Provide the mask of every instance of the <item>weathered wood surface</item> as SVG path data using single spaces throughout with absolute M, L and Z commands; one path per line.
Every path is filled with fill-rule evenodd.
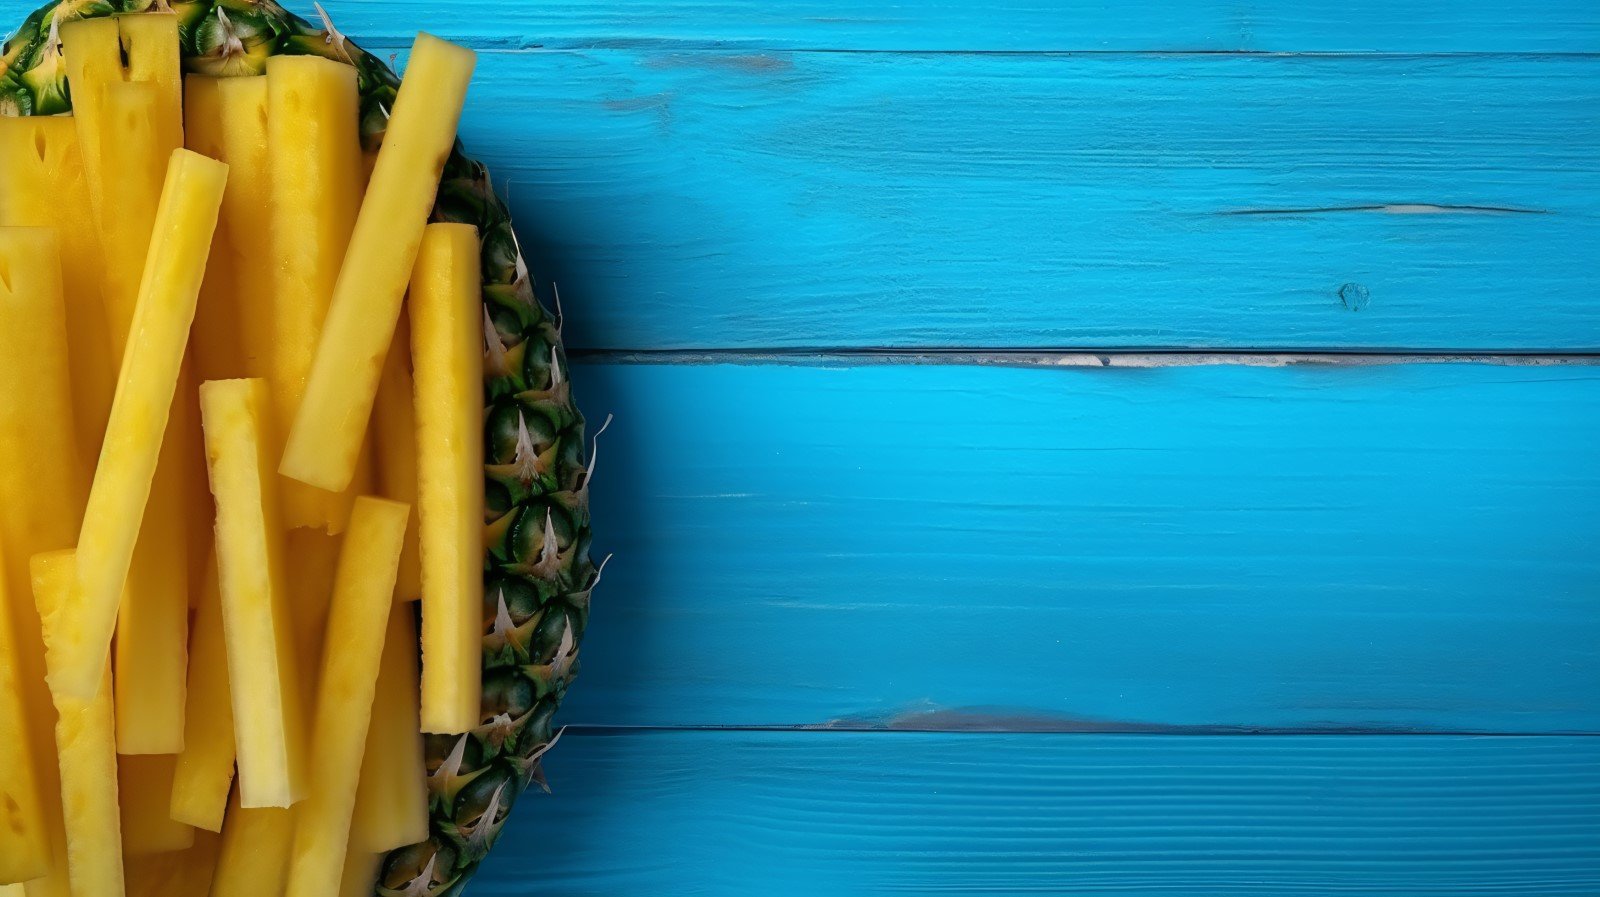
M 594 509 L 598 548 L 617 553 L 596 596 L 583 670 L 563 719 L 606 726 L 879 724 L 909 711 L 987 706 L 1023 728 L 1178 726 L 1413 729 L 1427 731 L 1600 732 L 1600 465 L 1600 378 L 1594 368 L 1425 365 L 1348 368 L 1015 369 L 944 366 L 578 365 L 572 371 L 590 416 L 618 415 L 600 445 Z
M 548 765 L 556 794 L 525 796 L 506 837 L 523 848 L 499 853 L 471 892 L 476 897 L 613 897 L 617 895 L 778 895 L 957 894 L 1164 895 L 1168 897 L 1423 897 L 1550 897 L 1600 894 L 1600 738 L 1028 736 L 861 733 L 675 732 L 592 736 L 569 733 Z

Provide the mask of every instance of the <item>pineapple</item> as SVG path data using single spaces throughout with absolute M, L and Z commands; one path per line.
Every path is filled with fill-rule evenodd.
M 110 408 L 116 373 L 102 291 L 104 261 L 91 209 L 76 124 L 71 116 L 16 118 L 0 116 L 0 226 L 56 227 L 62 255 L 72 261 L 62 267 L 69 325 L 69 358 L 78 437 L 86 465 L 97 456 Z
M 391 610 L 380 669 L 350 835 L 351 851 L 379 853 L 421 842 L 428 837 L 428 800 L 417 694 L 420 686 L 416 648 L 418 641 L 413 607 L 402 603 Z
M 410 363 L 410 331 L 408 314 L 403 310 L 398 322 L 394 340 L 385 360 L 373 414 L 376 474 L 379 489 L 385 497 L 415 505 L 417 494 L 417 469 L 414 394 L 414 386 Z M 402 601 L 415 601 L 421 598 L 420 549 L 418 539 L 418 526 L 414 518 L 409 524 L 396 587 L 396 598 Z
M 39 827 L 48 842 L 50 878 L 28 885 L 36 896 L 60 894 L 65 886 L 65 844 L 61 830 L 59 801 L 27 802 L 26 793 L 36 789 L 44 797 L 60 790 L 56 766 L 53 762 L 56 712 L 45 682 L 45 651 L 40 619 L 31 596 L 30 555 L 71 545 L 81 521 L 86 486 L 85 468 L 79 457 L 66 354 L 69 345 L 59 243 L 50 229 L 0 228 L 0 458 L 27 459 L 27 463 L 0 463 L 0 541 L 6 546 L 0 569 L 6 588 L 0 612 L 7 615 L 8 645 L 0 659 L 15 690 L 8 695 L 27 716 L 27 725 L 4 729 L 10 738 L 32 743 L 14 746 L 16 760 L 32 757 L 32 769 L 17 769 L 15 783 L 20 796 L 18 815 L 26 817 L 17 841 L 28 850 L 26 856 L 10 856 L 10 846 L 0 846 L 0 863 L 20 869 L 36 859 L 34 837 L 26 831 Z
M 65 824 L 68 875 L 74 895 L 122 895 L 123 881 L 119 795 L 109 667 L 101 660 L 99 686 L 88 699 L 80 699 L 57 689 L 58 672 L 76 665 L 70 652 L 81 649 L 63 636 L 80 624 L 79 609 L 68 603 L 77 574 L 77 562 L 71 550 L 35 555 L 31 562 L 32 589 L 43 625 L 51 687 L 59 717 L 55 732 Z M 87 650 L 101 650 L 91 643 Z
M 60 690 L 74 697 L 92 697 L 110 640 L 134 553 L 135 533 L 124 522 L 143 518 L 168 421 L 227 172 L 226 165 L 181 149 L 172 154 L 132 328 L 141 335 L 124 356 L 117 391 L 78 543 L 78 580 L 73 589 L 72 605 L 83 610 L 82 625 L 61 634 L 69 644 L 65 668 L 60 671 Z
M 296 809 L 287 897 L 322 897 L 338 890 L 343 874 L 357 790 L 383 651 L 383 638 L 369 634 L 385 625 L 394 604 L 394 585 L 410 510 L 408 506 L 387 500 L 365 497 L 356 499 L 340 559 L 327 630 L 329 649 L 323 652 L 311 747 L 316 755 L 309 798 Z
M 506 208 L 492 190 L 485 169 L 464 156 L 459 145 L 448 152 L 430 220 L 476 225 L 482 241 L 486 517 L 482 627 L 484 692 L 477 725 L 469 733 L 427 737 L 430 836 L 384 856 L 378 874 L 382 894 L 458 891 L 496 838 L 510 806 L 531 783 L 542 785 L 540 758 L 553 742 L 552 717 L 578 669 L 578 650 L 598 573 L 590 558 L 588 488 L 592 472 L 585 464 L 584 423 L 574 404 L 557 321 L 540 303 L 514 237 Z M 351 65 L 358 72 L 362 147 L 368 160 L 382 146 L 400 82 L 382 62 L 329 28 L 314 27 L 273 3 L 217 3 L 212 0 L 177 0 L 148 8 L 170 7 L 178 16 L 183 68 L 197 76 L 226 77 L 264 74 L 267 59 L 281 55 L 314 55 Z M 0 115 L 52 115 L 93 100 L 65 90 L 66 69 L 56 33 L 65 20 L 105 17 L 113 4 L 73 2 L 43 8 L 26 18 L 0 56 Z M 228 889 L 219 860 L 217 897 L 254 893 L 273 894 L 270 867 L 237 863 L 235 869 L 257 873 L 255 890 Z M 231 817 L 223 840 L 249 850 L 250 839 Z M 389 454 L 381 419 L 372 432 L 381 468 Z M 203 379 L 244 376 L 247 370 L 203 370 Z M 352 853 L 350 879 L 371 881 Z M 414 59 L 408 77 L 421 82 L 428 72 Z M 237 362 L 239 353 L 222 348 L 212 356 Z M 362 337 L 372 337 L 370 322 L 362 321 Z M 237 815 L 283 813 L 288 811 L 256 810 Z M 197 333 L 208 332 L 203 310 Z
M 479 723 L 482 584 L 481 529 L 472 512 L 483 505 L 481 398 L 479 239 L 472 225 L 440 223 L 426 227 L 414 271 L 411 289 L 413 358 L 416 371 L 415 392 L 422 590 L 422 731 L 460 734 Z
M 170 755 L 120 756 L 118 763 L 118 775 L 124 856 L 129 857 L 186 850 L 194 844 L 195 831 L 193 827 L 172 819 L 169 811 L 174 779 L 175 757 Z
M 269 61 L 266 78 L 268 98 L 267 143 L 272 195 L 268 210 L 273 301 L 269 370 L 278 421 L 291 422 L 299 407 L 316 344 L 361 201 L 363 177 L 358 115 L 359 97 L 354 68 L 330 60 L 308 56 L 282 56 Z M 333 493 L 287 479 L 283 491 L 285 519 L 290 527 L 319 527 L 338 533 L 348 517 L 353 490 Z
M 0 577 L 0 729 L 11 736 L 0 739 L 0 767 L 10 772 L 0 779 L 0 827 L 8 834 L 0 843 L 0 882 L 16 883 L 44 877 L 51 870 L 50 830 L 52 822 L 44 810 L 44 793 L 38 781 L 34 731 L 42 720 L 29 713 L 23 699 L 23 677 L 18 665 L 9 604 L 14 601 L 4 577 Z M 48 754 L 37 759 L 51 762 Z M 0 551 L 0 565 L 5 560 Z
M 217 552 L 230 690 L 233 703 L 239 789 L 243 808 L 288 808 L 304 796 L 306 769 L 300 664 L 291 629 L 280 512 L 270 463 L 270 409 L 265 384 L 259 380 L 209 381 L 201 387 L 201 403 L 212 491 L 217 503 Z
M 344 491 L 353 477 L 382 368 L 400 310 L 408 273 L 414 263 L 442 168 L 447 159 L 475 61 L 473 52 L 422 34 L 413 48 L 409 78 L 394 106 L 388 126 L 395 139 L 379 156 L 338 275 L 318 347 L 279 470 L 286 476 L 329 491 Z
M 212 832 L 220 832 L 234 775 L 235 754 L 234 723 L 225 647 L 221 597 L 214 551 L 204 574 L 204 588 L 196 616 L 189 664 L 187 693 L 188 711 L 185 723 L 183 751 L 177 757 L 169 809 L 170 819 Z

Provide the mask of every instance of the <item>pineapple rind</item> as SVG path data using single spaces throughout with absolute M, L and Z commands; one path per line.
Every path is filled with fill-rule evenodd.
M 382 865 L 380 894 L 419 889 L 418 870 L 432 869 L 433 894 L 463 885 L 499 834 L 508 807 L 531 783 L 544 786 L 539 757 L 552 744 L 554 714 L 579 668 L 578 653 L 598 572 L 590 557 L 589 481 L 583 419 L 573 399 L 558 321 L 542 304 L 513 235 L 508 208 L 493 190 L 485 167 L 467 157 L 458 141 L 446 164 L 431 220 L 474 224 L 483 238 L 484 307 L 490 348 L 485 375 L 487 532 L 493 532 L 485 559 L 484 677 L 497 686 L 484 692 L 483 725 L 467 735 L 427 738 L 428 769 L 432 774 L 432 833 L 427 841 L 391 852 Z M 399 80 L 384 62 L 345 38 L 288 13 L 278 3 L 226 4 L 224 27 L 217 0 L 175 0 L 168 5 L 178 14 L 185 71 L 221 76 L 262 74 L 267 57 L 284 54 L 313 54 L 355 65 L 360 89 L 363 147 L 370 154 L 381 144 Z M 32 13 L 15 33 L 0 64 L 0 114 L 50 115 L 71 109 L 62 74 L 23 79 L 60 61 L 49 52 L 51 23 L 58 4 L 54 1 Z M 482 824 L 483 800 L 459 785 L 467 775 L 494 785 L 487 793 L 500 795 L 500 812 Z M 534 456 L 549 461 L 529 477 L 517 462 L 518 418 L 525 419 Z M 121 10 L 122 3 L 71 1 L 74 16 L 101 17 Z M 547 515 L 552 522 L 554 558 L 539 564 Z

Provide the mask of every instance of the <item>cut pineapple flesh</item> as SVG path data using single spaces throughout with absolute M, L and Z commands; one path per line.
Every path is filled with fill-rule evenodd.
M 123 883 L 119 789 L 109 666 L 77 663 L 71 652 L 85 649 L 63 637 L 81 624 L 80 609 L 69 602 L 78 566 L 72 551 L 61 551 L 35 555 L 31 562 L 33 594 L 41 617 L 51 684 L 59 717 L 55 732 L 66 843 L 66 862 L 73 895 L 122 895 Z M 55 688 L 60 671 L 77 666 L 99 666 L 100 681 L 94 695 L 84 700 Z
M 385 641 L 350 835 L 352 853 L 363 851 L 381 853 L 425 841 L 428 835 L 428 798 L 418 706 L 419 685 L 417 632 L 411 604 L 399 604 L 391 610 Z
M 44 877 L 51 870 L 49 833 L 52 823 L 44 809 L 45 794 L 36 772 L 36 761 L 50 762 L 52 751 L 35 756 L 36 730 L 43 721 L 29 714 L 23 699 L 23 672 L 19 667 L 9 606 L 16 600 L 31 600 L 26 596 L 13 595 L 4 578 L 0 576 L 0 730 L 8 734 L 0 740 L 0 768 L 8 772 L 0 778 L 0 827 L 7 835 L 0 839 L 0 882 L 13 883 Z M 0 550 L 0 564 L 5 562 L 4 552 Z
M 374 410 L 373 427 L 377 484 L 383 497 L 415 505 L 417 489 L 416 446 L 414 388 L 411 369 L 409 315 L 402 309 L 393 343 L 386 357 Z M 421 597 L 421 580 L 417 522 L 412 514 L 401 560 L 396 589 L 396 599 L 403 601 L 415 601 Z
M 84 464 L 91 464 L 99 449 L 111 403 L 116 373 L 116 367 L 102 293 L 103 259 L 89 199 L 75 120 L 69 116 L 47 117 L 0 117 L 0 226 L 55 227 L 62 256 L 73 261 L 62 269 L 69 331 L 69 356 L 76 423 Z
M 101 678 L 99 666 L 105 663 L 137 535 L 125 522 L 143 518 L 167 425 L 227 173 L 227 165 L 181 149 L 172 156 L 141 285 L 131 341 L 122 363 L 117 390 L 78 543 L 78 574 L 71 600 L 81 611 L 81 624 L 62 636 L 70 644 L 69 658 L 59 678 L 62 692 L 77 697 L 92 696 Z
M 465 733 L 480 723 L 481 670 L 483 458 L 480 251 L 476 229 L 466 224 L 430 224 L 425 230 L 411 285 L 411 316 L 417 433 L 418 501 L 422 586 L 422 677 L 421 720 L 423 732 Z
M 246 809 L 239 806 L 236 789 L 224 826 L 210 897 L 283 897 L 288 873 L 288 860 L 294 829 L 295 810 L 270 808 Z
M 47 52 L 71 82 L 72 116 L 0 119 L 0 513 L 0 732 L 0 897 L 327 897 L 373 893 L 385 852 L 427 840 L 431 823 L 422 731 L 463 732 L 479 723 L 483 497 L 480 248 L 472 226 L 428 224 L 476 58 L 472 52 L 420 34 L 377 153 L 363 150 L 357 68 L 322 57 L 262 54 L 266 75 L 223 78 L 181 75 L 180 18 L 160 6 L 144 13 L 63 21 Z M 412 291 L 416 331 L 403 305 Z
M 272 195 L 267 137 L 269 106 L 265 76 L 224 78 L 217 82 L 222 157 L 231 170 L 221 217 L 222 242 L 217 250 L 226 254 L 225 265 L 232 275 L 235 307 L 240 336 L 242 377 L 268 378 L 272 351 L 272 254 L 270 229 L 264 210 L 270 207 Z M 283 426 L 275 426 L 275 431 L 282 433 Z
M 193 827 L 172 819 L 169 811 L 174 778 L 175 757 L 171 755 L 121 756 L 118 763 L 118 776 L 124 857 L 181 851 L 193 846 L 195 831 Z
M 196 374 L 200 380 L 232 379 L 249 376 L 243 360 L 241 312 L 231 264 L 230 240 L 228 236 L 228 202 L 225 194 L 223 211 L 220 216 L 196 314 L 191 349 Z M 209 157 L 226 161 L 222 129 L 219 79 L 198 75 L 188 75 L 185 81 L 184 101 L 185 137 L 188 148 Z
M 362 166 L 359 132 L 359 96 L 353 67 L 315 56 L 278 56 L 268 61 L 266 78 L 268 94 L 267 142 L 272 197 L 267 212 L 273 261 L 272 351 L 269 368 L 277 418 L 286 424 L 294 420 L 361 200 Z M 336 494 L 288 479 L 283 490 L 285 521 L 289 527 L 318 527 L 338 532 L 349 515 L 352 489 Z
M 422 33 L 417 38 L 336 284 L 300 407 L 291 427 L 280 471 L 289 477 L 334 493 L 346 489 L 355 473 L 386 353 L 393 336 L 406 286 L 435 197 L 442 170 L 451 148 L 475 60 L 473 52 Z
M 187 683 L 187 712 L 184 731 L 184 748 L 177 758 L 169 811 L 172 819 L 215 833 L 221 830 L 234 775 L 235 752 L 233 711 L 229 686 L 220 590 L 214 551 L 206 570 L 201 600 L 196 612 Z
M 239 790 L 244 808 L 287 808 L 303 797 L 306 783 L 305 728 L 298 653 L 292 631 L 280 514 L 270 461 L 270 399 L 261 380 L 209 381 L 201 387 L 201 404 L 212 492 L 217 504 L 216 540 L 230 690 L 234 713 Z
M 408 505 L 377 498 L 363 497 L 356 499 L 340 556 L 326 632 L 326 643 L 337 648 L 323 652 L 311 746 L 318 760 L 310 771 L 312 782 L 307 800 L 295 809 L 295 826 L 287 897 L 325 897 L 338 891 L 341 882 L 359 780 L 383 652 L 383 639 L 370 635 L 383 630 L 394 604 L 393 590 L 410 510 Z
M 32 595 L 29 559 L 32 554 L 71 546 L 82 519 L 86 471 L 78 453 L 67 369 L 68 336 L 62 289 L 62 267 L 57 240 L 49 229 L 0 228 L 0 456 L 9 461 L 0 465 L 0 539 L 6 550 L 0 565 L 8 597 L 0 611 L 7 615 L 9 649 L 0 661 L 17 680 L 13 694 L 30 723 L 14 730 L 30 741 L 25 750 L 33 759 L 32 768 L 16 772 L 18 789 L 38 788 L 41 795 L 55 795 L 60 785 L 53 757 L 57 714 L 45 683 L 46 662 L 41 623 Z M 65 891 L 65 848 L 59 801 L 45 800 L 42 806 L 44 832 L 49 844 L 49 877 L 28 887 L 37 895 L 55 895 Z

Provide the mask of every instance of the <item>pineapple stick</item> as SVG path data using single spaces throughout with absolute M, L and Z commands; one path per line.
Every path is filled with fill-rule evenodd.
M 111 354 L 112 345 L 101 289 L 104 263 L 88 195 L 75 121 L 69 116 L 0 117 L 0 216 L 0 226 L 56 227 L 62 254 L 74 262 L 62 270 L 67 304 L 73 401 L 80 445 L 86 465 L 97 456 L 112 398 L 118 359 Z
M 78 567 L 72 551 L 61 551 L 35 555 L 31 562 L 33 591 L 42 621 L 51 686 L 59 716 L 55 735 L 61 781 L 61 802 L 64 809 L 68 872 L 73 895 L 122 896 L 123 880 L 117 773 L 109 666 L 104 664 L 79 664 L 70 652 L 79 648 L 62 636 L 80 624 L 79 609 L 68 603 Z M 60 671 L 76 666 L 99 667 L 100 682 L 95 694 L 87 699 L 76 698 L 56 688 Z M 104 651 L 91 643 L 89 650 Z
M 296 810 L 271 808 L 245 809 L 238 805 L 238 790 L 234 791 L 221 836 L 221 845 L 210 897 L 284 897 L 284 888 L 288 873 L 288 858 L 293 835 Z
M 78 574 L 71 601 L 82 623 L 62 635 L 67 644 L 59 689 L 68 696 L 92 696 L 111 638 L 138 535 L 129 522 L 143 518 L 169 416 L 228 167 L 182 149 L 172 157 L 144 276 L 133 331 L 138 334 L 123 359 L 117 392 L 78 543 Z
M 411 315 L 417 431 L 418 501 L 422 586 L 422 675 L 421 720 L 423 732 L 464 733 L 480 723 L 481 657 L 483 476 L 482 467 L 482 346 L 479 241 L 472 225 L 431 223 L 425 230 L 411 286 Z
M 268 454 L 271 444 L 269 398 L 261 380 L 210 381 L 201 387 L 201 403 L 212 491 L 217 505 L 216 539 L 230 690 L 233 705 L 239 788 L 244 808 L 288 807 L 303 797 L 306 780 L 303 707 L 298 658 L 291 625 L 281 520 Z
M 183 752 L 177 756 L 169 813 L 173 820 L 213 832 L 221 831 L 233 778 L 235 757 L 234 725 L 225 648 L 220 589 L 217 578 L 217 561 L 213 551 L 205 576 L 202 598 L 196 614 L 187 690 L 188 711 L 185 723 Z
M 312 745 L 318 760 L 312 768 L 310 796 L 295 812 L 295 825 L 287 897 L 325 897 L 338 892 L 343 875 L 359 776 L 370 723 L 384 641 L 372 633 L 382 631 L 394 605 L 393 589 L 410 509 L 407 505 L 371 497 L 356 498 L 340 558 L 327 631 L 327 644 L 334 647 L 323 654 Z
M 197 310 L 191 349 L 196 373 L 201 381 L 244 377 L 248 375 L 242 356 L 242 327 L 231 261 L 231 241 L 228 235 L 228 204 L 225 192 L 223 212 L 220 217 L 214 241 L 215 249 L 208 265 Z M 222 114 L 219 78 L 191 74 L 185 80 L 184 107 L 186 146 L 206 156 L 226 161 L 221 118 Z
M 375 459 L 379 491 L 384 497 L 414 505 L 416 501 L 417 483 L 414 387 L 410 365 L 410 330 L 407 312 L 401 311 L 393 344 L 386 358 L 374 409 Z M 415 601 L 421 597 L 421 579 L 418 540 L 418 525 L 414 519 L 409 525 L 396 586 L 396 599 L 403 601 Z
M 127 897 L 209 897 L 221 837 L 212 832 L 198 831 L 195 835 L 195 843 L 190 849 L 176 853 L 156 854 L 128 858 L 125 867 Z M 370 891 L 363 897 L 372 897 Z
M 194 828 L 171 819 L 169 814 L 176 758 L 170 754 L 149 756 L 123 756 L 119 758 L 118 772 L 123 856 L 129 857 L 186 850 L 194 844 Z
M 222 156 L 233 172 L 225 197 L 221 219 L 225 243 L 219 246 L 233 275 L 234 300 L 240 337 L 242 375 L 262 379 L 271 376 L 273 320 L 273 263 L 275 256 L 266 212 L 272 202 L 271 163 L 266 139 L 269 113 L 267 79 L 263 76 L 223 78 L 217 82 Z M 281 439 L 283 426 L 274 426 Z
M 354 67 L 314 56 L 278 56 L 267 61 L 268 114 L 267 141 L 272 197 L 268 210 L 274 298 L 270 372 L 277 419 L 287 424 L 294 419 L 361 199 L 362 169 L 356 75 Z M 285 523 L 291 527 L 321 527 L 333 532 L 341 529 L 355 495 L 348 486 L 343 494 L 328 492 L 288 479 L 283 488 Z
M 29 726 L 7 731 L 11 741 L 27 735 L 34 768 L 0 767 L 15 774 L 18 789 L 27 789 L 30 777 L 43 797 L 43 824 L 50 846 L 50 877 L 28 885 L 34 895 L 65 894 L 66 865 L 60 801 L 48 798 L 59 792 L 58 766 L 53 762 L 56 713 L 45 680 L 45 650 L 38 613 L 32 597 L 28 560 L 35 553 L 72 546 L 81 521 L 86 488 L 84 463 L 79 458 L 68 379 L 66 326 L 58 239 L 50 229 L 0 228 L 0 409 L 0 456 L 12 462 L 0 465 L 0 537 L 7 549 L 6 563 L 0 567 L 10 597 L 0 611 L 7 614 L 11 649 L 3 661 L 12 671 Z
M 419 717 L 418 640 L 412 606 L 398 603 L 391 611 L 383 651 L 350 836 L 352 852 L 382 853 L 428 839 L 428 799 L 423 746 Z
M 181 147 L 184 142 L 182 107 L 182 82 L 178 17 L 170 13 L 146 13 L 116 17 L 122 51 L 126 59 L 125 77 L 127 81 L 150 84 L 156 89 L 158 98 L 154 125 L 161 146 L 171 149 Z
M 13 599 L 4 577 L 0 577 L 0 731 L 7 733 L 0 741 L 0 768 L 8 771 L 0 780 L 0 827 L 7 834 L 0 842 L 0 882 L 12 883 L 41 878 L 51 871 L 50 821 L 44 810 L 44 795 L 37 777 L 34 748 L 36 729 L 42 721 L 27 712 L 23 699 L 22 678 L 12 629 L 10 607 Z M 54 765 L 49 753 L 37 758 Z
M 81 143 L 97 143 L 97 151 L 84 154 L 87 177 L 105 261 L 102 291 L 114 359 L 125 354 L 171 153 L 182 144 L 181 108 L 176 16 L 149 15 L 70 24 L 63 29 L 74 96 L 83 96 L 77 119 Z M 198 478 L 198 457 L 187 457 L 181 440 L 187 408 L 181 404 L 172 412 L 174 439 L 164 439 L 118 616 L 119 637 L 114 657 L 119 751 L 132 754 L 163 753 L 180 750 L 183 706 L 183 654 L 187 628 L 189 531 L 185 523 L 188 479 Z
M 343 491 L 352 479 L 373 405 L 384 358 L 392 339 L 406 286 L 452 143 L 475 60 L 473 52 L 422 33 L 417 39 L 388 124 L 387 133 L 340 270 L 303 397 L 289 435 L 280 471 L 286 476 L 329 491 Z
M 333 596 L 341 539 L 318 530 L 300 529 L 290 531 L 287 536 L 288 588 L 291 622 L 295 647 L 300 661 L 302 691 L 307 709 L 314 707 L 328 615 Z

